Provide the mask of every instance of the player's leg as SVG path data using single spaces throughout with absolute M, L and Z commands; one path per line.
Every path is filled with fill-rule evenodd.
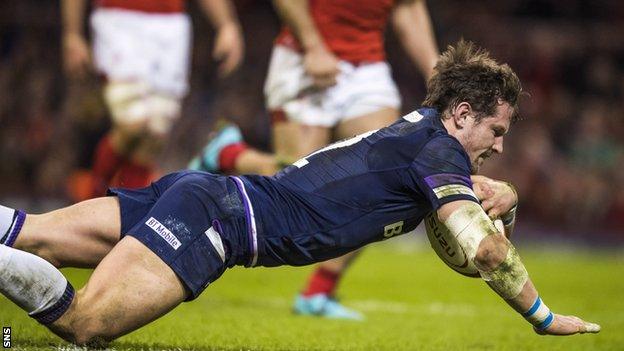
M 133 237 L 128 236 L 123 239 L 102 261 L 95 270 L 85 287 L 77 292 L 73 302 L 65 314 L 47 327 L 65 340 L 81 345 L 105 343 L 139 328 L 167 313 L 186 299 L 187 293 L 183 284 L 170 267 L 149 249 Z
M 300 295 L 296 297 L 295 312 L 302 314 L 319 314 L 324 313 L 327 317 L 361 319 L 363 316 L 356 312 L 334 303 L 333 296 L 341 279 L 357 256 L 360 251 L 354 251 L 343 256 L 320 263 L 310 277 L 306 286 Z M 397 108 L 387 107 L 367 114 L 342 121 L 335 127 L 334 133 L 337 139 L 343 139 L 372 130 L 384 127 L 394 122 L 398 118 L 399 112 Z
M 279 171 L 282 167 L 283 161 L 274 155 L 260 151 L 249 146 L 244 142 L 242 134 L 240 130 L 235 124 L 223 121 L 217 122 L 217 128 L 211 135 L 208 141 L 196 157 L 190 161 L 188 168 L 192 170 L 199 170 L 214 173 L 239 174 L 251 174 L 272 175 Z
M 399 110 L 394 107 L 386 107 L 379 110 L 357 117 L 344 120 L 335 127 L 335 135 L 336 139 L 342 139 L 351 137 L 372 130 L 380 129 L 393 123 L 399 118 Z
M 5 245 L 0 245 L 0 292 L 19 306 L 39 322 L 50 327 L 67 340 L 83 343 L 98 337 L 109 339 L 130 331 L 158 317 L 183 300 L 186 294 L 182 284 L 168 267 L 152 252 L 133 238 L 126 238 L 111 253 L 96 270 L 86 287 L 74 295 L 74 289 L 57 269 L 40 257 Z M 120 223 L 120 208 L 110 197 L 108 202 L 98 201 L 89 201 L 87 208 L 71 207 L 55 213 L 54 221 L 63 222 L 63 215 L 67 216 L 68 223 L 59 223 L 58 228 L 72 228 L 78 215 L 90 215 L 95 230 L 99 230 L 100 219 L 117 223 L 117 231 Z M 155 296 L 155 299 L 144 299 L 148 297 Z M 1 211 L 7 213 L 6 208 Z M 47 224 L 57 225 L 51 222 Z
M 331 140 L 331 128 L 324 126 L 301 123 L 290 120 L 273 121 L 272 132 L 273 143 L 275 154 L 289 159 L 296 160 L 313 152 L 329 144 Z
M 382 128 L 395 122 L 399 116 L 400 99 L 396 88 L 391 78 L 388 66 L 384 63 L 369 65 L 356 68 L 354 72 L 349 78 L 342 81 L 332 97 L 340 101 L 348 101 L 352 102 L 344 110 L 342 119 L 334 128 L 334 140 L 345 139 L 368 131 Z M 342 318 L 363 318 L 360 314 L 345 307 L 334 303 L 333 295 L 341 279 L 357 256 L 359 252 L 353 252 L 344 256 L 320 263 L 309 279 L 308 283 L 296 300 L 295 311 L 302 314 L 320 314 Z
M 188 89 L 187 79 L 190 49 L 191 24 L 187 15 L 174 13 L 159 15 L 159 21 L 154 21 L 149 15 L 126 13 L 99 8 L 93 11 L 90 22 L 93 36 L 94 62 L 97 70 L 106 76 L 107 82 L 104 88 L 104 99 L 111 115 L 112 127 L 109 137 L 109 148 L 99 148 L 96 157 L 94 171 L 99 184 L 99 191 L 105 190 L 107 185 L 138 187 L 148 185 L 153 178 L 155 160 L 160 146 L 172 122 L 179 116 L 181 99 Z M 98 168 L 99 156 L 104 160 Z
M 112 186 L 134 188 L 146 187 L 155 178 L 156 160 L 162 149 L 169 133 L 180 114 L 181 102 L 178 96 L 159 92 L 151 87 L 138 85 L 134 83 L 127 83 L 128 90 L 125 95 L 119 91 L 124 91 L 122 86 L 117 86 L 118 91 L 114 94 L 113 90 L 108 91 L 109 101 L 117 105 L 113 113 L 114 121 L 114 128 L 120 131 L 119 135 L 123 137 L 124 158 L 117 170 Z
M 222 206 L 222 199 L 237 193 L 236 187 L 225 178 L 194 172 L 182 172 L 165 176 L 148 188 L 136 190 L 115 189 L 119 206 L 97 206 L 95 215 L 120 223 L 121 232 L 128 233 L 99 264 L 87 285 L 74 297 L 73 288 L 51 264 L 37 256 L 6 246 L 0 246 L 0 291 L 23 308 L 33 317 L 66 339 L 84 344 L 94 340 L 109 340 L 133 330 L 164 314 L 186 298 L 198 296 L 208 284 L 218 278 L 228 266 L 242 259 L 223 249 L 222 235 L 233 233 L 245 223 L 243 204 Z M 241 243 L 229 237 L 234 252 Z M 227 218 L 220 221 L 215 218 Z
M 132 331 L 161 316 L 183 301 L 187 295 L 183 284 L 169 267 L 143 244 L 131 237 L 126 237 L 103 259 L 96 269 L 85 287 L 76 293 L 61 273 L 48 262 L 34 255 L 6 246 L 0 246 L 0 292 L 27 312 L 30 316 L 46 326 L 65 340 L 82 345 L 99 345 Z
M 274 125 L 273 132 L 274 154 L 266 153 L 250 147 L 244 142 L 240 129 L 232 123 L 222 123 L 201 151 L 199 155 L 192 159 L 189 165 L 189 169 L 206 171 L 213 173 L 272 175 L 298 159 L 326 145 L 329 141 L 330 129 L 325 127 L 302 125 L 296 122 L 280 121 Z
M 361 251 L 359 250 L 347 254 L 335 259 L 329 260 L 318 264 L 313 272 L 308 279 L 307 284 L 304 289 L 295 299 L 294 312 L 303 315 L 312 315 L 330 318 L 360 320 L 365 319 L 363 315 L 356 311 L 342 305 L 335 298 L 335 292 L 342 277 L 345 272 Z
M 317 315 L 332 318 L 336 318 L 360 320 L 364 317 L 357 312 L 347 308 L 336 301 L 334 293 L 342 273 L 357 254 L 352 253 L 345 256 L 319 264 L 310 278 L 306 287 L 302 293 L 296 296 L 294 308 L 295 313 L 303 315 Z M 299 158 L 304 156 L 327 145 L 330 140 L 330 129 L 322 126 L 309 126 L 290 121 L 274 124 L 273 132 L 275 149 L 278 154 L 290 153 L 290 157 Z
M 2 211 L 14 217 L 10 225 L 8 215 L 0 219 L 0 225 L 10 226 L 10 230 L 3 230 L 4 238 L 0 243 L 40 256 L 57 267 L 95 267 L 120 239 L 120 222 L 118 216 L 104 217 L 100 213 L 119 213 L 119 205 L 117 197 L 107 197 L 84 201 L 68 207 L 42 214 L 27 214 L 4 207 Z
M 99 141 L 94 154 L 92 167 L 93 185 L 91 197 L 102 196 L 121 168 L 135 163 L 131 161 L 133 153 L 146 133 L 147 119 L 144 104 L 142 100 L 148 89 L 146 85 L 138 81 L 118 81 L 112 80 L 105 83 L 104 89 L 104 99 L 111 116 L 111 130 Z
M 287 48 L 276 46 L 273 51 L 268 74 L 264 89 L 267 107 L 271 111 L 272 125 L 272 137 L 274 154 L 267 154 L 250 148 L 242 141 L 242 135 L 236 126 L 230 124 L 220 127 L 198 156 L 191 161 L 188 168 L 210 172 L 235 173 L 253 173 L 267 175 L 274 174 L 284 166 L 313 151 L 326 145 L 330 140 L 330 130 L 331 122 L 319 126 L 316 120 L 319 115 L 318 99 L 310 99 L 301 96 L 310 84 L 304 74 L 302 67 L 302 58 L 300 54 Z M 300 123 L 294 121 L 286 114 L 285 109 L 305 119 L 297 119 Z

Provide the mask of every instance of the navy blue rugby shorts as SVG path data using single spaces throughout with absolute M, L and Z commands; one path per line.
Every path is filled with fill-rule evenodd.
M 247 249 L 245 209 L 234 182 L 226 177 L 203 172 L 189 171 L 168 174 L 144 189 L 109 189 L 108 195 L 119 197 L 121 217 L 121 237 L 129 235 L 137 239 L 162 259 L 177 275 L 185 285 L 189 293 L 188 300 L 192 300 L 201 294 L 206 287 L 222 275 L 226 268 L 246 262 L 249 254 Z

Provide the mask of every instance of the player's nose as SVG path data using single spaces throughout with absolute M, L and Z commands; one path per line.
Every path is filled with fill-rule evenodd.
M 501 154 L 503 153 L 503 138 L 502 136 L 500 137 L 495 138 L 495 142 L 493 146 L 492 147 L 493 151 L 498 153 Z

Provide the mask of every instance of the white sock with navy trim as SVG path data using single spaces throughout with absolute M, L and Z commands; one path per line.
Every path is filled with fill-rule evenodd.
M 20 210 L 17 210 L 0 205 L 0 245 L 13 246 L 21 230 L 26 218 L 26 213 Z
M 9 230 L 12 226 L 14 220 L 14 216 L 16 211 L 15 209 L 10 208 L 0 205 L 0 243 L 2 243 L 2 239 L 9 233 Z
M 66 312 L 71 304 L 74 294 L 73 288 L 60 271 L 44 259 L 29 253 L 6 246 L 0 244 L 0 293 L 15 303 L 42 324 L 49 324 L 53 322 Z

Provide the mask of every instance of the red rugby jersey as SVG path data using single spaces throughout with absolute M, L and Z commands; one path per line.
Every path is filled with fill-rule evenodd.
M 107 8 L 116 8 L 151 13 L 177 13 L 185 11 L 184 0 L 95 0 L 94 2 L 96 7 Z
M 394 0 L 310 0 L 310 10 L 313 19 L 328 48 L 340 59 L 354 63 L 369 62 L 376 62 L 385 60 L 383 36 L 393 5 Z M 276 44 L 283 45 L 299 51 L 301 50 L 300 45 L 290 30 L 285 25 L 276 40 Z

